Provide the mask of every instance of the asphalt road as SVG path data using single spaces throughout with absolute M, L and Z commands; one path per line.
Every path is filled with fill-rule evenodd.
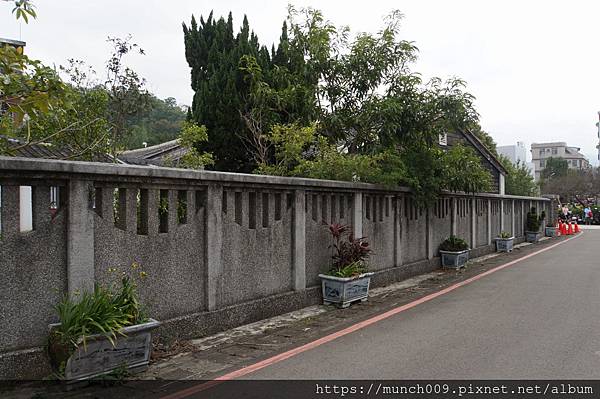
M 586 230 L 582 236 L 396 315 L 270 366 L 246 375 L 243 379 L 560 379 L 571 378 L 575 379 L 600 378 L 600 230 Z

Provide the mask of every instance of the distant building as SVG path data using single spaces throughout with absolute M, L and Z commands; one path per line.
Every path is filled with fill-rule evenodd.
M 525 165 L 529 170 L 531 175 L 534 176 L 535 167 L 533 162 L 527 162 L 527 151 L 525 147 L 524 143 L 519 141 L 516 145 L 502 146 L 497 146 L 497 150 L 498 154 L 506 157 L 515 165 Z
M 587 158 L 579 152 L 581 148 L 569 146 L 564 142 L 552 142 L 550 143 L 533 143 L 531 146 L 532 159 L 535 167 L 535 179 L 539 180 L 542 172 L 546 166 L 546 162 L 548 158 L 561 158 L 566 160 L 570 169 L 588 169 L 590 164 Z
M 502 146 L 497 146 L 497 150 L 498 154 L 504 155 L 506 157 L 515 165 L 520 162 L 522 164 L 527 164 L 527 155 L 526 149 L 523 142 L 517 142 L 516 145 Z

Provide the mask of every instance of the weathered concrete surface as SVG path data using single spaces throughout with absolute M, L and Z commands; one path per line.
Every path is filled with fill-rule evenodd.
M 476 239 L 476 246 L 478 247 L 488 245 L 488 201 L 485 199 L 475 199 L 475 209 L 476 219 L 477 231 L 475 235 Z
M 142 280 L 137 275 L 139 296 L 152 317 L 162 321 L 185 314 L 195 313 L 206 310 L 205 288 L 206 271 L 204 259 L 204 208 L 195 208 L 190 204 L 187 223 L 172 226 L 170 232 L 151 235 L 136 234 L 135 220 L 129 221 L 134 227 L 123 229 L 116 227 L 114 223 L 112 207 L 105 211 L 102 216 L 95 215 L 94 241 L 95 247 L 95 269 L 96 281 L 108 285 L 116 283 L 121 279 L 119 273 L 124 272 L 132 276 L 142 271 L 147 272 L 147 278 Z M 132 262 L 136 262 L 141 266 L 135 270 L 131 269 Z M 117 272 L 109 273 L 108 268 L 117 268 Z M 112 188 L 104 191 L 112 193 Z M 158 191 L 153 194 L 158 197 Z M 158 217 L 158 211 L 153 213 Z
M 432 248 L 436 256 L 440 243 L 453 234 L 452 227 L 453 229 L 452 220 L 452 199 L 448 198 L 444 198 L 437 201 L 432 210 L 432 221 L 433 225 L 432 232 Z M 458 219 L 454 218 L 455 222 Z M 454 232 L 455 236 L 456 232 Z
M 28 348 L 39 345 L 46 339 L 48 323 L 56 321 L 56 316 L 53 308 L 62 298 L 67 290 L 66 209 L 61 209 L 51 221 L 48 196 L 44 204 L 41 200 L 45 196 L 36 194 L 42 188 L 34 187 L 34 231 L 18 233 L 18 214 L 14 217 L 2 218 L 3 231 L 0 246 L 0 352 Z M 19 203 L 18 195 L 19 191 L 17 186 L 2 186 L 2 207 L 4 211 L 11 209 L 11 204 Z
M 218 307 L 211 310 L 286 292 L 294 289 L 292 277 L 293 268 L 292 247 L 292 208 L 282 207 L 280 220 L 275 220 L 274 213 L 274 195 L 269 193 L 251 192 L 242 194 L 254 195 L 254 205 L 248 200 L 243 200 L 242 225 L 238 224 L 228 218 L 222 225 L 222 272 L 214 283 L 218 285 Z M 254 226 L 249 226 L 249 220 L 254 220 Z M 251 219 L 249 212 L 255 212 Z
M 394 218 L 392 198 L 388 196 L 378 195 L 363 197 L 363 221 L 362 236 L 366 236 L 373 251 L 368 260 L 372 266 L 370 270 L 375 271 L 394 267 L 394 252 L 395 248 L 394 235 Z
M 89 193 L 93 186 L 92 182 L 83 180 L 70 180 L 68 187 L 69 193 L 67 225 L 67 268 L 68 290 L 71 295 L 85 291 L 91 292 L 94 287 L 94 216 L 89 203 Z
M 407 197 L 403 197 L 404 202 L 403 206 L 404 214 L 402 217 L 402 234 L 401 238 L 402 254 L 402 264 L 408 264 L 427 259 L 427 224 L 426 210 L 422 208 L 418 208 L 411 199 Z
M 330 246 L 332 242 L 330 234 L 324 222 L 329 223 L 334 222 L 347 225 L 352 225 L 356 228 L 353 217 L 353 202 L 351 196 L 343 193 L 327 193 L 307 192 L 305 205 L 306 209 L 305 218 L 306 237 L 305 248 L 305 257 L 306 287 L 320 286 L 320 281 L 318 274 L 326 272 L 331 267 L 331 257 L 333 249 Z M 333 207 L 337 214 L 332 216 L 332 203 L 337 204 Z M 357 210 L 357 214 L 362 213 Z

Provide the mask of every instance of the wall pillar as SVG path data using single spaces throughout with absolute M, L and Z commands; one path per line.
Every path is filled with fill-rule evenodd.
M 457 198 L 452 196 L 451 201 L 451 234 L 455 236 L 457 235 Z
M 5 239 L 15 235 L 19 234 L 20 214 L 20 190 L 18 186 L 1 185 L 1 197 L 0 201 L 1 205 L 0 210 L 1 213 L 0 218 L 1 236 Z
M 403 205 L 402 197 L 393 197 L 394 204 L 393 208 L 394 212 L 394 266 L 400 266 L 402 263 L 402 252 L 401 248 L 402 236 L 402 203 Z
M 500 232 L 503 232 L 505 229 L 505 215 L 504 210 L 505 206 L 503 198 L 502 200 L 501 198 L 499 202 L 500 204 Z
M 476 198 L 472 198 L 470 202 L 471 202 L 471 248 L 476 248 L 477 244 L 477 223 L 476 202 Z
M 205 249 L 207 278 L 206 281 L 206 302 L 208 310 L 211 311 L 218 309 L 218 295 L 221 287 L 222 269 L 222 207 L 223 187 L 218 184 L 209 184 L 207 188 L 206 197 L 206 222 L 205 235 L 206 251 Z
M 487 201 L 487 244 L 491 246 L 492 241 L 492 237 L 491 230 L 492 229 L 491 222 L 491 201 L 489 198 Z
M 125 209 L 126 221 L 125 219 L 126 230 L 131 233 L 137 233 L 137 224 L 138 220 L 137 215 L 137 189 L 131 188 L 127 188 L 125 192 L 126 192 L 126 198 Z
M 434 257 L 433 238 L 433 215 L 429 207 L 426 210 L 426 241 L 427 255 L 427 259 L 431 259 Z
M 525 201 L 521 201 L 521 224 L 524 234 L 523 232 L 523 236 L 527 235 L 525 233 L 526 229 L 525 226 L 526 220 L 525 205 Z
M 514 238 L 515 234 L 515 199 L 511 200 L 511 210 L 512 208 L 511 215 L 511 234 Z
M 352 220 L 353 230 L 354 237 L 358 238 L 363 236 L 363 197 L 361 192 L 355 192 L 353 200 L 353 216 Z
M 94 219 L 92 210 L 90 208 L 90 190 L 92 187 L 92 182 L 81 180 L 70 180 L 68 187 L 68 196 L 67 253 L 67 285 L 69 294 L 86 291 L 92 292 L 94 288 L 95 277 L 94 268 Z
M 306 230 L 305 225 L 306 221 L 305 208 L 305 203 L 306 199 L 305 194 L 305 190 L 294 190 L 293 222 L 292 254 L 293 264 L 293 286 L 296 291 L 302 290 L 306 288 L 306 257 L 306 250 L 305 246 L 306 242 Z

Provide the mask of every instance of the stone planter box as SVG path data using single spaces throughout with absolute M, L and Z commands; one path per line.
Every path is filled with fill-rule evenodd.
M 81 381 L 107 374 L 119 368 L 124 367 L 131 373 L 144 371 L 148 366 L 152 346 L 151 339 L 151 331 L 159 326 L 159 322 L 151 318 L 145 323 L 127 327 L 120 331 L 126 336 L 117 333 L 114 347 L 105 336 L 98 334 L 87 337 L 85 348 L 81 339 L 76 350 L 66 361 L 64 373 L 64 379 L 68 381 Z M 50 331 L 61 324 L 49 324 Z
M 514 243 L 514 237 L 506 238 L 502 238 L 498 237 L 495 239 L 496 243 L 496 248 L 497 252 L 512 252 Z
M 371 277 L 374 273 L 370 272 L 354 277 L 344 278 L 321 274 L 319 276 L 322 282 L 322 288 L 323 302 L 325 305 L 334 304 L 342 308 L 348 307 L 351 303 L 359 300 L 363 302 L 367 300 Z
M 526 231 L 526 238 L 527 242 L 535 243 L 538 242 L 541 237 L 541 233 L 540 232 L 536 232 Z
M 548 237 L 552 237 L 556 236 L 556 227 L 545 227 L 545 235 Z
M 442 266 L 448 268 L 461 269 L 459 268 L 464 267 L 469 258 L 469 249 L 465 250 L 456 252 L 452 251 L 446 251 L 440 250 L 439 253 L 440 253 Z

